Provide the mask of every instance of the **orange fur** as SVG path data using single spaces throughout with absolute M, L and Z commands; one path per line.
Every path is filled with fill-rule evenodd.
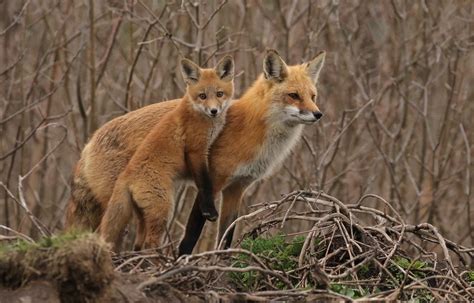
M 208 165 L 207 156 L 210 145 L 224 125 L 228 103 L 233 94 L 233 61 L 228 57 L 223 59 L 224 68 L 231 68 L 230 74 L 221 74 L 220 64 L 215 69 L 200 69 L 189 62 L 183 68 L 183 73 L 188 84 L 186 95 L 178 103 L 176 108 L 165 115 L 148 134 L 138 147 L 135 153 L 117 180 L 110 200 L 107 204 L 105 214 L 101 222 L 100 231 L 102 236 L 109 242 L 119 246 L 121 233 L 128 222 L 134 210 L 138 217 L 139 225 L 136 246 L 139 250 L 143 245 L 148 248 L 157 247 L 163 234 L 172 205 L 176 182 L 192 177 L 200 191 L 208 185 L 212 194 L 212 186 L 202 177 L 208 175 Z
M 315 121 L 309 120 L 288 119 L 292 115 L 285 112 L 286 108 L 291 106 L 302 112 L 318 113 L 319 109 L 315 103 L 317 92 L 315 85 L 324 60 L 324 54 L 319 55 L 309 63 L 288 67 L 275 52 L 270 51 L 265 58 L 264 73 L 240 99 L 234 101 L 227 113 L 225 126 L 210 150 L 209 162 L 214 192 L 223 191 L 223 200 L 221 206 L 219 221 L 219 238 L 238 212 L 244 191 L 254 181 L 269 175 L 282 162 L 301 135 L 302 124 L 309 124 Z M 143 139 L 147 129 L 150 130 L 164 115 L 178 105 L 178 101 L 170 101 L 148 106 L 111 121 L 99 130 L 83 152 L 81 160 L 83 164 L 76 174 L 85 180 L 101 205 L 105 208 L 110 189 L 125 165 L 131 158 L 130 154 Z M 117 137 L 124 138 L 120 142 L 124 145 L 122 149 L 127 152 L 121 153 L 99 138 L 108 132 L 113 132 Z M 297 93 L 301 101 L 290 98 L 289 93 Z M 73 200 L 71 204 L 82 204 L 82 199 Z M 274 75 L 268 67 L 279 69 Z
M 262 160 L 262 151 L 273 138 L 290 132 L 289 137 L 294 136 L 296 141 L 301 134 L 300 123 L 292 121 L 286 123 L 280 120 L 280 112 L 283 107 L 290 105 L 300 110 L 312 112 L 320 112 L 315 102 L 317 94 L 315 83 L 308 74 L 307 69 L 308 63 L 300 65 L 286 67 L 286 76 L 280 81 L 269 80 L 262 75 L 243 96 L 232 105 L 227 114 L 226 126 L 212 147 L 209 160 L 212 180 L 216 193 L 223 190 L 223 200 L 220 213 L 218 238 L 219 242 L 224 232 L 237 215 L 242 197 L 246 188 L 256 180 L 269 175 L 284 159 L 294 145 L 292 138 L 287 138 L 280 145 L 277 143 L 270 147 L 277 154 L 267 160 L 272 163 L 263 163 L 263 167 L 253 164 Z M 301 100 L 295 100 L 289 97 L 288 93 L 297 93 Z M 249 170 L 241 168 L 246 166 L 250 166 Z

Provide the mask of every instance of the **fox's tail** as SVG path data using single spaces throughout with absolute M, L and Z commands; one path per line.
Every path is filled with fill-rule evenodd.
M 81 164 L 80 160 L 76 167 L 73 179 L 71 183 L 71 197 L 68 204 L 66 214 L 66 223 L 65 225 L 66 229 L 74 229 L 86 231 L 94 231 L 99 227 L 104 211 L 101 205 L 94 195 L 83 175 L 81 169 Z

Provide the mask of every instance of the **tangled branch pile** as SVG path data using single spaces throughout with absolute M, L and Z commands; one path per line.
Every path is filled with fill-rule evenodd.
M 15 240 L 17 236 L 2 236 L 0 248 L 0 294 L 16 298 L 26 293 L 44 291 L 57 293 L 57 300 L 101 302 L 105 300 L 117 302 L 146 302 L 150 300 L 192 302 L 227 300 L 345 300 L 356 299 L 433 301 L 471 301 L 474 297 L 474 248 L 468 248 L 445 239 L 432 224 L 406 224 L 392 206 L 379 196 L 367 194 L 354 204 L 346 204 L 322 192 L 300 191 L 289 194 L 278 201 L 253 205 L 254 211 L 237 219 L 228 230 L 237 224 L 244 226 L 242 236 L 234 242 L 234 248 L 225 250 L 220 242 L 217 250 L 175 258 L 166 252 L 170 247 L 163 247 L 161 251 L 126 252 L 113 257 L 114 267 L 110 260 L 109 248 L 97 235 L 83 234 L 69 234 L 47 238 L 34 242 L 25 236 L 23 240 Z M 37 281 L 49 281 L 46 291 Z
M 223 250 L 221 242 L 218 250 L 187 256 L 174 260 L 159 254 L 123 254 L 115 260 L 118 272 L 143 272 L 151 276 L 138 286 L 141 291 L 151 292 L 162 284 L 170 284 L 182 291 L 208 300 L 212 297 L 226 297 L 246 299 L 351 299 L 362 298 L 403 300 L 416 299 L 420 301 L 441 300 L 471 301 L 474 295 L 474 271 L 470 271 L 474 258 L 474 248 L 467 248 L 445 239 L 434 226 L 425 223 L 416 225 L 407 224 L 389 203 L 375 195 L 366 195 L 354 204 L 346 205 L 335 198 L 320 192 L 299 191 L 291 193 L 279 201 L 254 205 L 255 211 L 236 220 L 233 225 L 241 221 L 249 223 L 234 249 Z M 291 226 L 308 226 L 305 230 L 294 231 Z M 368 206 L 369 202 L 375 202 L 382 210 Z M 292 224 L 296 221 L 305 222 L 304 224 Z

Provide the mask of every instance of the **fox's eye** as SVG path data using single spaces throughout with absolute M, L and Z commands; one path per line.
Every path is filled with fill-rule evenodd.
M 316 100 L 316 95 L 312 95 L 311 98 L 315 103 Z
M 203 100 L 205 100 L 207 97 L 208 96 L 204 93 L 202 93 L 198 95 L 199 98 Z
M 296 93 L 289 93 L 288 96 L 295 100 L 299 100 L 300 98 L 298 94 Z
M 221 97 L 225 94 L 221 91 L 218 91 L 216 94 L 216 96 L 220 98 Z

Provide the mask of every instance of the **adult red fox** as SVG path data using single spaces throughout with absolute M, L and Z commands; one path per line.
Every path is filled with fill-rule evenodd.
M 233 82 L 234 70 L 233 58 L 226 56 L 217 65 L 215 69 L 202 69 L 187 59 L 181 60 L 181 70 L 187 86 L 186 93 L 176 108 L 164 116 L 152 129 L 142 142 L 126 167 L 117 180 L 100 226 L 101 235 L 109 242 L 115 244 L 116 248 L 123 230 L 129 221 L 134 210 L 138 218 L 138 230 L 135 249 L 158 247 L 165 230 L 173 201 L 173 197 L 177 183 L 191 176 L 195 182 L 201 202 L 200 207 L 203 216 L 211 220 L 216 219 L 217 215 L 214 204 L 214 197 L 208 169 L 208 152 L 212 143 L 224 126 L 226 112 L 234 90 Z
M 212 146 L 209 155 L 209 167 L 215 193 L 222 191 L 223 197 L 219 218 L 219 239 L 238 213 L 242 196 L 246 188 L 255 181 L 269 175 L 285 159 L 300 137 L 304 124 L 312 124 L 321 118 L 322 114 L 315 103 L 317 95 L 316 84 L 325 59 L 325 53 L 321 53 L 308 63 L 288 67 L 275 50 L 268 50 L 263 61 L 263 73 L 241 98 L 233 102 L 228 111 L 224 128 Z M 146 135 L 163 115 L 176 107 L 179 103 L 175 100 L 147 106 L 111 121 L 98 130 L 84 150 L 76 169 L 72 190 L 72 198 L 68 208 L 67 224 L 92 229 L 96 228 L 111 195 L 111 188 L 141 142 Z M 205 221 L 200 212 L 198 200 L 194 206 L 186 228 L 185 236 L 180 246 L 180 254 L 191 252 L 200 234 Z M 230 232 L 228 241 L 233 236 Z
M 301 65 L 287 66 L 275 50 L 269 50 L 264 58 L 263 73 L 241 98 L 233 103 L 228 112 L 225 127 L 212 146 L 209 158 L 211 176 L 215 193 L 222 191 L 223 197 L 219 217 L 218 241 L 220 241 L 225 231 L 232 221 L 237 217 L 243 194 L 250 184 L 269 175 L 282 163 L 301 136 L 304 124 L 313 124 L 323 116 L 315 102 L 317 97 L 316 84 L 321 70 L 324 64 L 325 52 L 320 53 L 312 60 Z M 191 253 L 201 233 L 205 220 L 199 211 L 199 196 L 191 212 L 186 228 L 185 235 L 179 247 L 179 255 Z M 225 247 L 230 247 L 233 231 L 231 231 L 226 240 Z

